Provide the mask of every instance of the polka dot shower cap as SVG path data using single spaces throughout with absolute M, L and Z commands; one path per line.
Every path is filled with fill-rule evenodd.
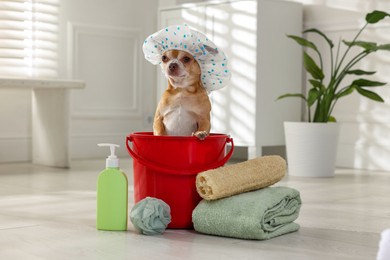
M 231 74 L 228 65 L 228 61 L 222 50 L 218 49 L 214 43 L 203 34 L 195 30 L 189 28 L 186 24 L 183 25 L 176 25 L 167 27 L 149 36 L 144 42 L 143 47 L 143 51 L 146 59 L 154 65 L 161 64 L 162 53 L 173 49 L 186 51 L 193 55 L 193 56 L 200 66 L 201 70 L 201 81 L 208 92 L 219 89 L 229 84 Z

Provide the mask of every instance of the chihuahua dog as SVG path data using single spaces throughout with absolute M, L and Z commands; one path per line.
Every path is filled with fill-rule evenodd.
M 168 86 L 161 98 L 156 110 L 153 126 L 154 135 L 188 136 L 192 135 L 202 140 L 208 136 L 210 129 L 210 118 L 211 104 L 206 90 L 201 83 L 201 70 L 198 63 L 189 52 L 177 50 L 170 50 L 163 53 L 161 62 L 164 73 L 168 80 Z

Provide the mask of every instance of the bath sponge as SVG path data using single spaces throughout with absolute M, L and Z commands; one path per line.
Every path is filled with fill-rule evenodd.
M 153 235 L 162 234 L 165 230 L 167 226 L 171 221 L 170 206 L 163 201 L 159 199 L 147 197 L 139 202 L 131 209 L 130 218 L 136 230 L 145 235 Z
M 214 200 L 262 188 L 267 187 L 279 181 L 285 176 L 286 168 L 286 162 L 282 157 L 273 155 L 260 157 L 243 162 L 214 169 L 199 173 L 196 179 L 196 187 L 198 192 L 201 197 L 207 200 Z

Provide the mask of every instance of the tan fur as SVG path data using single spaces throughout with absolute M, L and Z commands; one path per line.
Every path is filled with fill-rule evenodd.
M 168 86 L 161 98 L 156 110 L 153 127 L 154 135 L 178 135 L 183 136 L 194 135 L 203 140 L 210 132 L 210 118 L 211 104 L 207 93 L 200 80 L 201 70 L 196 60 L 187 52 L 176 50 L 171 50 L 163 53 L 162 66 L 163 70 L 168 80 Z

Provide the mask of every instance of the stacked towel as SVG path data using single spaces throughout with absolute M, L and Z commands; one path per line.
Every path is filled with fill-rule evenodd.
M 301 204 L 300 194 L 297 190 L 286 187 L 268 187 L 283 178 L 286 171 L 286 161 L 279 156 L 263 156 L 248 161 L 199 173 L 196 179 L 196 185 L 199 195 L 204 198 L 193 211 L 192 218 L 195 230 L 199 232 L 214 235 L 238 238 L 263 240 L 299 230 L 299 225 L 293 222 L 298 217 Z
M 279 156 L 263 156 L 248 161 L 227 166 L 203 172 L 197 175 L 196 182 L 197 191 L 201 197 L 207 200 L 214 200 L 262 188 L 267 187 L 279 181 L 284 177 L 286 170 L 286 163 L 284 159 Z
M 199 232 L 214 235 L 238 238 L 263 240 L 298 230 L 300 226 L 293 222 L 298 217 L 301 204 L 300 194 L 297 190 L 286 187 L 271 187 L 241 194 L 213 201 L 202 200 L 198 205 L 193 212 L 193 221 L 195 230 Z

